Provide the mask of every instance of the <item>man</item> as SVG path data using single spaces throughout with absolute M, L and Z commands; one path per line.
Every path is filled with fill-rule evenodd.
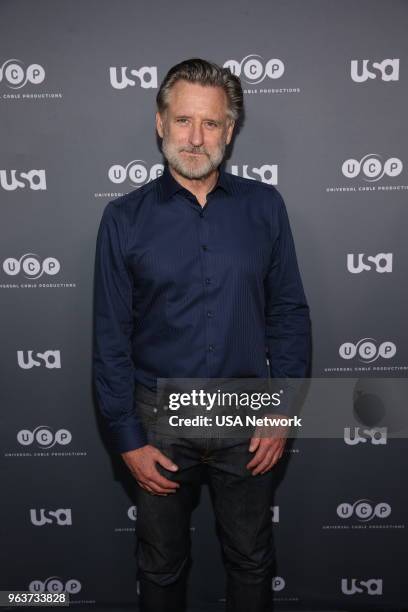
M 147 426 L 154 413 L 157 378 L 299 378 L 307 376 L 310 346 L 310 322 L 285 205 L 276 188 L 228 174 L 219 168 L 244 106 L 240 80 L 228 70 L 200 59 L 191 59 L 174 66 L 165 77 L 157 96 L 156 125 L 167 165 L 161 177 L 106 205 L 100 225 L 96 248 L 94 377 L 100 410 L 107 420 L 114 445 L 137 481 L 137 531 L 142 612 L 184 611 L 186 580 L 190 552 L 189 521 L 202 470 L 206 467 L 227 571 L 227 610 L 231 612 L 264 612 L 270 608 L 273 568 L 270 507 L 275 465 L 283 453 L 285 438 L 253 436 L 250 440 L 189 440 L 154 437 Z

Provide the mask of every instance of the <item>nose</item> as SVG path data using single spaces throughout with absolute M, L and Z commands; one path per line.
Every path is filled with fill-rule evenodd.
M 190 137 L 190 141 L 192 145 L 197 146 L 201 146 L 203 143 L 203 131 L 200 122 L 194 122 L 191 128 Z

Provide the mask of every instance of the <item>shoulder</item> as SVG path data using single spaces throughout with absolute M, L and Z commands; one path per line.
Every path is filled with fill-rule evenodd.
M 131 191 L 115 199 L 108 202 L 102 212 L 102 219 L 108 220 L 113 219 L 118 220 L 131 217 L 142 207 L 156 198 L 156 180 L 154 180 L 137 189 Z
M 238 196 L 242 195 L 249 206 L 260 206 L 270 213 L 271 211 L 280 214 L 285 210 L 285 205 L 284 200 L 279 190 L 273 185 L 256 180 L 238 176 L 225 172 L 228 182 L 231 187 L 233 192 Z

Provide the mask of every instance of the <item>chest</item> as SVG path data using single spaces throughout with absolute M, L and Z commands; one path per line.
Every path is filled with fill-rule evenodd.
M 170 206 L 147 220 L 141 231 L 132 231 L 129 248 L 128 260 L 135 282 L 156 285 L 175 283 L 188 284 L 206 275 L 217 274 L 220 278 L 229 275 L 240 278 L 256 278 L 259 282 L 266 275 L 274 245 L 273 229 L 266 218 L 255 210 L 244 210 L 238 207 L 234 210 L 207 208 L 195 210 L 190 208 L 186 210 Z

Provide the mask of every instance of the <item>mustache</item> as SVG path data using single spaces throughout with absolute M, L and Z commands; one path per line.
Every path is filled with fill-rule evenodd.
M 200 153 L 204 154 L 208 156 L 208 152 L 207 151 L 204 147 L 198 146 L 199 147 L 191 146 L 184 146 L 179 149 L 179 152 L 198 153 Z

